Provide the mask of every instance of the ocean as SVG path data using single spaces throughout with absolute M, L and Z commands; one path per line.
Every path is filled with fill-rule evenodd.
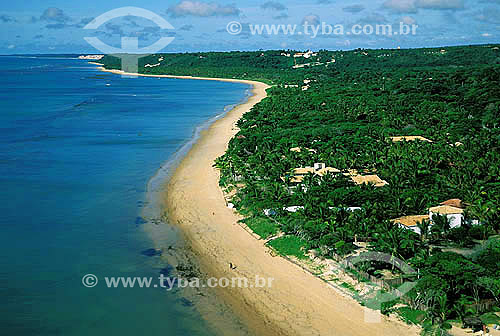
M 3 335 L 139 335 L 143 333 L 154 335 L 215 335 L 199 314 L 194 304 L 183 297 L 182 290 L 170 291 L 160 288 L 108 288 L 103 277 L 149 277 L 157 279 L 161 270 L 170 267 L 160 258 L 143 252 L 158 246 L 144 226 L 144 210 L 153 206 L 151 187 L 158 188 L 175 159 L 184 153 L 201 127 L 248 97 L 249 85 L 223 82 L 158 78 L 123 78 L 118 75 L 100 72 L 97 67 L 81 60 L 59 57 L 24 57 L 0 56 L 0 176 L 1 182 L 0 197 L 1 223 L 0 246 L 0 327 Z M 176 229 L 161 222 L 157 231 L 162 245 L 174 244 L 180 239 Z M 100 280 L 94 288 L 83 286 L 82 276 L 94 274 Z

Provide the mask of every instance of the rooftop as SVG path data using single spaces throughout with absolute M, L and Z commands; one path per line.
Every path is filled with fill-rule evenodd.
M 398 223 L 403 225 L 407 227 L 410 227 L 417 226 L 417 222 L 418 223 L 424 220 L 429 220 L 429 215 L 413 215 L 409 216 L 406 216 L 391 220 L 394 223 Z
M 395 137 L 391 137 L 389 138 L 393 141 L 392 142 L 413 141 L 419 141 L 432 142 L 432 141 L 424 137 L 420 136 L 397 136 Z
M 310 173 L 315 174 L 319 176 L 324 176 L 328 174 L 329 173 L 336 174 L 341 172 L 341 171 L 335 168 L 329 167 L 325 167 L 320 169 L 316 169 L 313 167 L 302 167 L 300 168 L 295 168 L 293 171 L 293 175 L 291 179 L 292 184 L 293 183 L 301 183 L 304 179 L 305 176 Z M 282 180 L 285 181 L 285 177 L 281 177 Z M 294 147 L 290 150 L 295 149 Z
M 364 175 L 366 176 L 360 175 L 352 175 L 351 178 L 355 183 L 359 185 L 364 184 L 372 184 L 376 187 L 381 187 L 389 184 L 387 181 L 383 180 L 377 175 Z
M 315 173 L 315 169 L 312 167 L 306 167 L 302 168 L 295 168 L 293 172 L 295 176 L 296 175 L 305 175 L 309 173 Z
M 323 176 L 329 173 L 336 174 L 340 173 L 341 171 L 338 169 L 330 167 L 324 167 L 326 168 L 321 169 L 316 172 L 318 175 Z
M 446 201 L 440 203 L 440 205 L 449 206 L 462 209 L 465 209 L 467 206 L 462 200 L 458 199 L 450 199 Z
M 372 184 L 376 187 L 381 187 L 389 184 L 387 181 L 383 180 L 377 175 L 373 174 L 367 175 L 360 175 L 358 171 L 354 169 L 351 169 L 344 173 L 340 170 L 336 168 L 331 167 L 324 167 L 325 165 L 317 163 L 314 167 L 307 167 L 295 168 L 293 171 L 293 175 L 291 179 L 291 183 L 299 183 L 303 182 L 305 176 L 310 173 L 320 176 L 324 176 L 329 173 L 334 174 L 339 174 L 341 173 L 345 176 L 350 177 L 352 181 L 359 185 L 362 184 Z M 285 177 L 281 177 L 282 180 L 285 181 Z M 319 169 L 316 165 L 323 168 Z M 293 148 L 290 150 L 294 150 L 298 148 Z
M 447 205 L 442 205 L 434 207 L 433 207 L 429 209 L 429 212 L 442 215 L 455 214 L 461 214 L 465 211 L 463 209 Z
M 299 153 L 302 152 L 303 149 L 301 147 L 295 147 L 290 149 L 291 152 L 295 152 Z M 306 150 L 313 153 L 316 153 L 316 150 L 314 149 L 304 148 L 304 150 Z

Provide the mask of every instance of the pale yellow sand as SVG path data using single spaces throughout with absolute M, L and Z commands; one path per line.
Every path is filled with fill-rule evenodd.
M 244 80 L 233 79 L 219 78 L 197 77 L 191 76 L 185 76 L 163 75 L 141 74 L 125 72 L 121 70 L 114 70 L 106 69 L 102 67 L 97 68 L 102 71 L 127 76 L 153 77 L 166 78 L 188 79 L 205 80 L 214 80 L 219 81 L 239 83 L 243 83 L 253 85 L 263 85 L 267 87 L 267 85 L 259 82 Z M 99 63 L 89 62 L 90 64 L 99 65 L 103 65 Z

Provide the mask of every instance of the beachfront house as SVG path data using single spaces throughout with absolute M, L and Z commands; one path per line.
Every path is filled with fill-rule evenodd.
M 389 184 L 388 183 L 387 181 L 383 180 L 377 175 L 361 175 L 357 174 L 351 176 L 351 179 L 358 185 L 366 184 L 370 185 L 370 184 L 374 186 L 375 187 L 382 187 Z
M 420 235 L 421 235 L 421 231 L 417 224 L 423 221 L 424 220 L 429 220 L 429 215 L 415 215 L 411 216 L 406 216 L 391 220 L 394 223 L 401 227 L 412 231 Z
M 103 55 L 81 55 L 77 57 L 79 58 L 77 59 L 90 60 L 100 60 L 105 56 Z
M 345 177 L 346 176 L 350 177 L 353 182 L 358 185 L 366 184 L 368 185 L 372 185 L 376 187 L 382 187 L 389 184 L 387 181 L 383 180 L 377 175 L 373 174 L 369 175 L 363 175 L 359 174 L 357 170 L 348 170 L 347 172 L 343 173 L 338 169 L 330 167 L 326 167 L 325 163 L 315 163 L 313 167 L 295 168 L 292 175 L 291 182 L 297 184 L 302 183 L 304 179 L 307 174 L 312 174 L 320 176 L 324 176 L 329 173 L 334 174 L 338 174 L 342 173 Z M 292 148 L 290 149 L 297 152 L 301 148 Z M 286 181 L 286 177 L 281 177 L 282 181 Z
M 412 231 L 418 234 L 421 234 L 420 229 L 417 224 L 423 220 L 428 220 L 432 226 L 434 216 L 439 215 L 446 216 L 451 228 L 461 227 L 464 223 L 464 215 L 466 204 L 459 199 L 450 199 L 443 202 L 438 206 L 429 208 L 428 214 L 422 215 L 406 216 L 391 220 L 391 221 L 399 226 Z M 480 223 L 476 220 L 472 220 L 469 224 L 476 225 Z
M 294 213 L 300 210 L 304 209 L 304 206 L 290 206 L 288 207 L 283 207 L 282 211 L 288 211 L 286 212 Z M 264 215 L 269 216 L 273 216 L 277 215 L 277 211 L 274 209 L 264 209 L 263 211 Z
M 468 204 L 459 199 L 450 199 L 440 203 L 440 205 L 444 205 L 451 206 L 456 208 L 465 209 L 468 205 Z
M 431 143 L 432 141 L 424 137 L 420 136 L 393 136 L 395 137 L 390 137 L 390 140 L 393 142 L 400 142 L 407 141 L 405 142 L 416 141 L 420 141 L 429 142 Z
M 286 212 L 294 213 L 300 210 L 304 210 L 304 206 L 290 206 L 288 207 L 283 207 L 283 211 L 288 211 Z M 277 211 L 273 209 L 264 209 L 263 211 L 264 215 L 269 216 L 275 216 L 277 213 Z M 363 209 L 360 207 L 346 207 L 348 208 L 344 208 L 346 211 L 353 212 L 358 211 Z M 341 208 L 335 207 L 329 207 L 330 210 L 340 210 L 343 209 Z
M 464 209 L 459 208 L 447 205 L 441 205 L 439 206 L 433 207 L 429 209 L 429 219 L 432 220 L 434 216 L 439 215 L 446 216 L 451 228 L 459 227 L 463 224 L 464 220 Z
M 295 147 L 290 149 L 291 152 L 301 153 L 303 151 L 301 150 L 305 150 L 311 153 L 315 153 L 318 152 L 314 149 L 305 148 L 303 149 L 301 147 Z
M 294 56 L 296 58 L 302 57 L 307 59 L 311 57 L 314 57 L 318 55 L 317 53 L 314 53 L 310 50 L 306 51 L 308 52 L 302 53 L 295 53 Z
M 336 173 L 340 173 L 341 171 L 335 168 L 330 167 L 326 167 L 325 163 L 315 163 L 313 167 L 294 168 L 293 173 L 291 180 L 292 183 L 302 183 L 304 179 L 307 174 L 312 174 L 320 176 L 323 176 L 329 173 L 335 174 Z M 300 152 L 301 149 L 297 147 L 298 148 L 292 148 L 291 151 Z M 286 177 L 281 177 L 282 181 L 286 181 Z M 312 150 L 307 149 L 310 151 Z

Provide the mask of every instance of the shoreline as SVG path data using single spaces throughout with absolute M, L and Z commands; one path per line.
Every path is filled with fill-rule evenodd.
M 163 78 L 182 79 L 199 80 L 218 81 L 225 82 L 240 83 L 252 85 L 255 88 L 256 85 L 265 85 L 269 87 L 268 85 L 261 82 L 254 81 L 250 80 L 232 79 L 225 78 L 211 77 L 182 76 L 180 75 L 162 75 L 133 73 L 125 72 L 121 70 L 105 69 L 101 63 L 89 62 L 89 64 L 98 65 L 98 70 L 105 72 L 116 74 L 124 76 L 144 77 Z M 236 109 L 239 105 L 246 104 L 244 103 L 235 106 Z M 232 111 L 228 111 L 229 114 Z M 248 97 L 251 98 L 252 96 Z
M 266 97 L 267 85 L 259 82 L 252 82 L 254 95 L 246 102 L 236 107 L 214 123 L 209 128 L 198 140 L 176 168 L 168 182 L 165 197 L 165 202 L 169 218 L 175 225 L 179 226 L 189 245 L 194 250 L 203 270 L 212 277 L 247 277 L 252 284 L 256 275 L 266 278 L 274 278 L 272 288 L 237 288 L 215 289 L 218 293 L 256 334 L 273 335 L 327 335 L 358 336 L 370 334 L 379 336 L 394 335 L 418 335 L 418 327 L 407 326 L 404 322 L 382 316 L 382 323 L 364 323 L 364 309 L 357 301 L 338 292 L 323 281 L 284 258 L 273 255 L 262 239 L 258 240 L 236 222 L 243 218 L 231 209 L 227 208 L 223 192 L 219 186 L 219 172 L 212 166 L 215 159 L 225 153 L 229 142 L 238 131 L 235 123 L 256 104 Z M 237 265 L 236 269 L 230 269 L 229 264 Z
M 215 80 L 251 84 L 253 94 L 248 100 L 229 111 L 205 130 L 170 175 L 163 198 L 170 222 L 180 228 L 181 233 L 194 253 L 203 272 L 211 277 L 247 277 L 252 284 L 256 276 L 274 279 L 272 288 L 217 288 L 217 293 L 255 334 L 276 335 L 332 335 L 359 336 L 368 334 L 377 335 L 417 335 L 417 328 L 382 316 L 382 323 L 364 323 L 364 308 L 353 299 L 338 292 L 318 278 L 284 258 L 273 256 L 262 240 L 255 239 L 236 222 L 243 217 L 226 207 L 223 193 L 219 186 L 219 173 L 212 165 L 215 158 L 224 154 L 229 141 L 238 131 L 235 125 L 242 115 L 267 96 L 266 91 L 269 86 L 260 82 L 232 79 L 163 75 L 134 74 L 99 68 L 103 71 L 122 75 L 205 80 Z M 230 269 L 229 264 L 237 265 L 236 269 Z

